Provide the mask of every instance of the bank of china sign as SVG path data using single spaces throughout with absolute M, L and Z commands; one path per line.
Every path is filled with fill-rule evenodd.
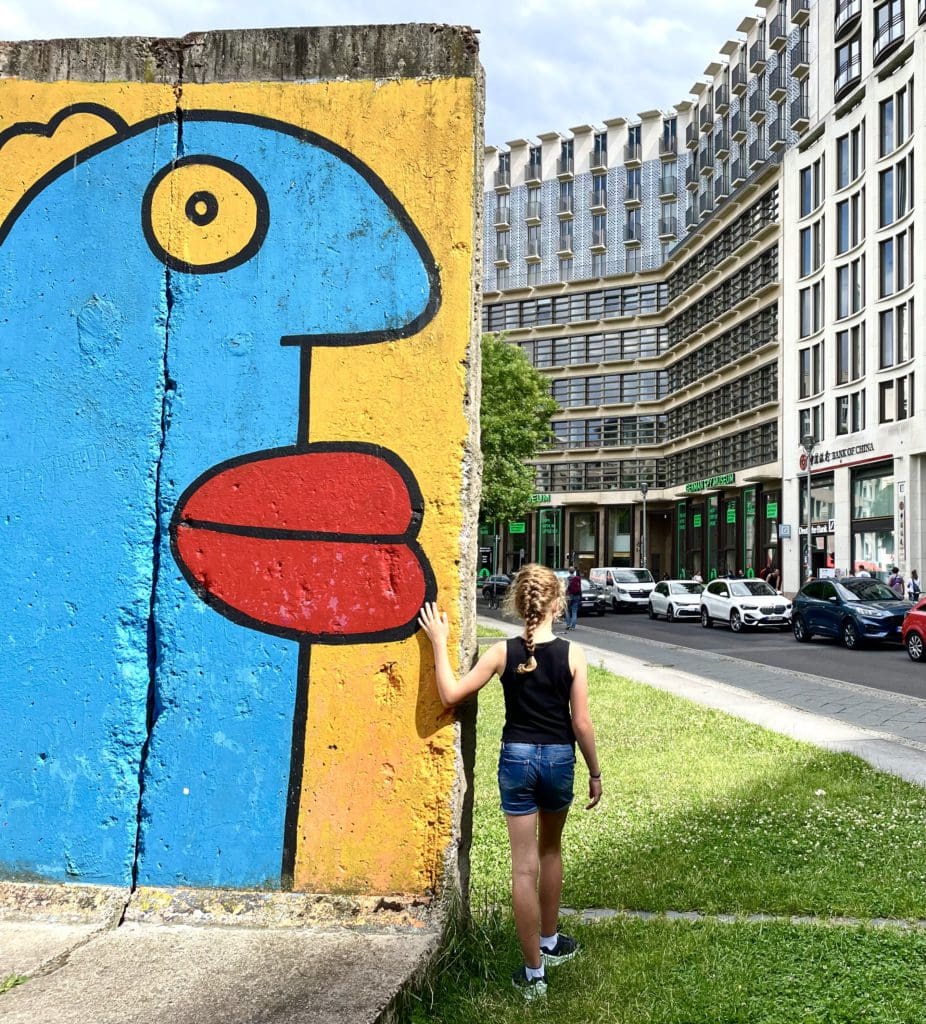
M 731 473 L 714 476 L 698 481 L 687 483 L 685 487 L 686 492 L 693 493 L 734 484 L 735 474 Z

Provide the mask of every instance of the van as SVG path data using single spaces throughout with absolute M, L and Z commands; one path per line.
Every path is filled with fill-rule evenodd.
M 603 589 L 607 596 L 611 609 L 618 612 L 635 609 L 647 609 L 649 596 L 655 586 L 655 581 L 648 569 L 640 567 L 619 568 L 615 567 L 599 567 L 589 570 L 589 580 Z

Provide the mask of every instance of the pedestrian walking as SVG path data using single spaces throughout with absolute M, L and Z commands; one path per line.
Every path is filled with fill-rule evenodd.
M 856 575 L 861 578 L 870 578 L 870 574 L 865 567 L 863 563 L 858 563 L 858 569 Z
M 909 599 L 914 602 L 918 601 L 922 592 L 917 570 L 912 568 L 910 578 L 907 584 L 907 595 Z
M 892 573 L 887 582 L 887 586 L 894 592 L 897 597 L 902 598 L 905 596 L 905 586 L 903 577 L 900 572 L 898 566 L 892 567 Z
M 566 584 L 566 631 L 576 629 L 578 616 L 581 605 L 582 579 L 576 568 L 572 565 Z
M 446 708 L 457 705 L 499 675 L 503 687 L 506 712 L 498 771 L 501 808 L 506 816 L 511 853 L 514 918 L 524 963 L 511 980 L 528 1000 L 547 993 L 546 969 L 572 958 L 580 950 L 575 939 L 557 932 L 562 880 L 561 834 L 573 799 L 575 748 L 577 742 L 589 771 L 587 811 L 599 803 L 602 793 L 601 772 L 588 705 L 587 664 L 581 647 L 553 634 L 553 619 L 562 613 L 563 591 L 557 576 L 548 568 L 531 563 L 523 568 L 506 595 L 506 610 L 516 613 L 524 622 L 523 634 L 491 646 L 468 673 L 458 680 L 451 667 L 448 651 L 449 617 L 430 602 L 424 606 L 418 621 L 432 643 L 439 697 Z

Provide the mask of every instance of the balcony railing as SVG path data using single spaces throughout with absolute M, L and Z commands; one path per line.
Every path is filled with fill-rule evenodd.
M 758 139 L 749 144 L 749 158 L 750 168 L 755 168 L 765 162 L 767 158 L 764 146 Z
M 713 173 L 713 166 L 714 160 L 713 153 L 710 146 L 699 151 L 698 159 L 699 173 L 704 174 Z
M 731 116 L 730 122 L 731 130 L 731 135 L 734 140 L 741 141 L 747 136 L 747 125 L 743 110 L 742 108 Z
M 525 171 L 525 183 L 540 183 L 542 175 L 542 168 L 539 161 L 535 161 L 533 162 L 529 162 Z
M 590 207 L 593 209 L 604 209 L 607 205 L 607 191 L 604 189 L 593 189 L 589 194 Z
M 708 104 L 700 108 L 700 126 L 702 131 L 711 131 L 713 128 L 713 119 L 714 117 L 712 105 Z
M 860 17 L 862 4 L 860 0 L 838 0 L 836 7 L 834 33 L 836 39 L 839 39 L 856 21 Z
M 725 84 L 718 87 L 715 92 L 715 105 L 717 114 L 722 115 L 726 113 L 729 107 L 729 87 Z
M 745 181 L 746 175 L 746 170 L 742 160 L 738 159 L 733 162 L 731 173 L 731 184 L 734 186 Z
M 510 255 L 510 247 L 507 245 L 498 245 L 496 248 L 495 263 L 508 263 Z
M 765 45 L 763 41 L 759 40 L 751 45 L 749 49 L 749 68 L 751 72 L 756 73 L 764 69 L 766 64 L 766 56 Z
M 686 145 L 689 149 L 697 146 L 698 138 L 698 127 L 696 122 L 690 122 L 686 128 Z
M 698 213 L 696 205 L 692 205 L 687 208 L 685 218 L 686 228 L 693 228 L 697 226 L 698 222 Z
M 770 48 L 776 51 L 781 51 L 786 45 L 789 26 L 788 25 L 784 13 L 780 13 L 772 20 L 769 31 L 769 44 Z
M 525 218 L 529 221 L 541 219 L 542 205 L 540 201 L 531 201 L 526 204 Z
M 810 64 L 809 57 L 809 48 L 806 42 L 800 41 L 791 46 L 790 54 L 791 74 L 796 78 L 805 78 L 809 73 Z
M 642 191 L 640 183 L 629 183 L 626 188 L 624 199 L 625 204 L 639 204 L 642 200 Z
M 795 131 L 800 132 L 804 131 L 809 126 L 809 117 L 808 102 L 806 96 L 799 96 L 791 103 L 790 110 L 791 126 Z
M 528 259 L 541 259 L 541 243 L 537 240 L 529 240 L 527 244 L 527 250 L 526 255 Z
M 711 193 L 703 193 L 699 199 L 699 209 L 702 216 L 713 210 L 714 204 L 714 200 Z
M 510 188 L 511 177 L 510 176 L 510 169 L 506 170 L 498 170 L 494 172 L 494 188 L 499 189 Z
M 661 177 L 659 184 L 659 193 L 661 197 L 674 196 L 677 194 L 677 178 L 673 175 L 670 175 Z
M 494 227 L 507 227 L 509 224 L 510 211 L 507 205 L 504 207 L 496 208 L 494 216 Z
M 810 0 L 792 0 L 791 7 L 791 21 L 795 24 L 802 24 L 808 20 L 810 12 Z
M 685 177 L 686 188 L 690 189 L 697 189 L 698 185 L 698 169 L 696 159 L 695 157 L 686 168 Z
M 905 36 L 904 15 L 902 11 L 877 29 L 874 41 L 874 63 L 879 63 L 891 51 L 902 42 Z
M 592 232 L 592 248 L 597 249 L 607 249 L 607 229 L 599 229 Z
M 573 251 L 573 236 L 570 234 L 560 234 L 558 242 L 558 247 L 557 251 L 560 253 L 569 253 Z
M 834 93 L 836 99 L 840 98 L 844 93 L 861 79 L 861 56 L 856 56 L 837 68 L 834 80 Z
M 599 147 L 593 150 L 589 158 L 589 167 L 590 171 L 607 169 L 608 165 L 608 160 L 607 151 Z
M 676 217 L 669 217 L 667 218 L 660 218 L 659 223 L 659 234 L 661 238 L 677 237 L 677 221 Z
M 639 244 L 642 240 L 642 229 L 641 224 L 634 222 L 624 224 L 623 237 L 625 244 Z
M 728 181 L 721 179 L 715 182 L 714 194 L 715 196 L 715 203 L 727 197 L 730 193 L 730 186 Z
M 749 110 L 750 120 L 755 121 L 760 121 L 764 119 L 766 115 L 767 99 L 766 94 L 760 90 L 755 90 L 749 98 Z
M 715 153 L 718 158 L 725 156 L 730 152 L 730 139 L 728 133 L 724 130 L 722 130 L 715 135 Z
M 771 99 L 776 102 L 786 98 L 788 91 L 788 82 L 783 63 L 780 63 L 769 76 L 769 94 Z
M 768 135 L 768 142 L 771 149 L 776 150 L 784 149 L 787 144 L 787 130 L 781 118 L 777 118 L 770 123 Z
M 642 145 L 639 143 L 627 143 L 624 147 L 624 160 L 625 164 L 639 164 L 642 160 Z
M 672 157 L 676 156 L 678 151 L 677 139 L 674 135 L 668 138 L 664 136 L 660 138 L 659 145 L 659 153 L 660 157 Z
M 574 211 L 574 202 L 572 196 L 560 196 L 558 204 L 558 214 L 563 215 L 572 215 Z
M 748 83 L 748 75 L 745 61 L 741 61 L 734 66 L 731 80 L 733 93 L 739 95 L 745 94 Z
M 557 176 L 572 176 L 574 173 L 574 161 L 572 157 L 561 157 L 557 159 L 556 170 Z

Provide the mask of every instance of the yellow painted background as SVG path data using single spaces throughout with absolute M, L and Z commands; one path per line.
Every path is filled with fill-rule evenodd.
M 183 86 L 179 106 L 250 112 L 276 118 L 321 134 L 354 153 L 382 178 L 423 234 L 439 269 L 442 303 L 436 316 L 416 337 L 370 346 L 313 350 L 310 439 L 375 442 L 393 450 L 409 464 L 426 499 L 420 539 L 437 577 L 442 607 L 454 609 L 459 603 L 464 445 L 469 434 L 465 402 L 473 300 L 474 134 L 476 87 L 472 79 L 304 84 L 246 83 Z M 377 645 L 313 647 L 295 888 L 319 891 L 425 892 L 439 885 L 453 823 L 452 798 L 456 767 L 454 726 L 437 699 L 429 643 L 418 635 L 404 641 Z M 172 87 L 152 84 L 36 83 L 0 80 L 0 131 L 19 121 L 45 121 L 70 102 L 91 101 L 107 105 L 131 124 L 179 105 Z M 96 117 L 80 115 L 65 121 L 52 139 L 21 136 L 0 149 L 0 220 L 41 173 L 113 131 Z

